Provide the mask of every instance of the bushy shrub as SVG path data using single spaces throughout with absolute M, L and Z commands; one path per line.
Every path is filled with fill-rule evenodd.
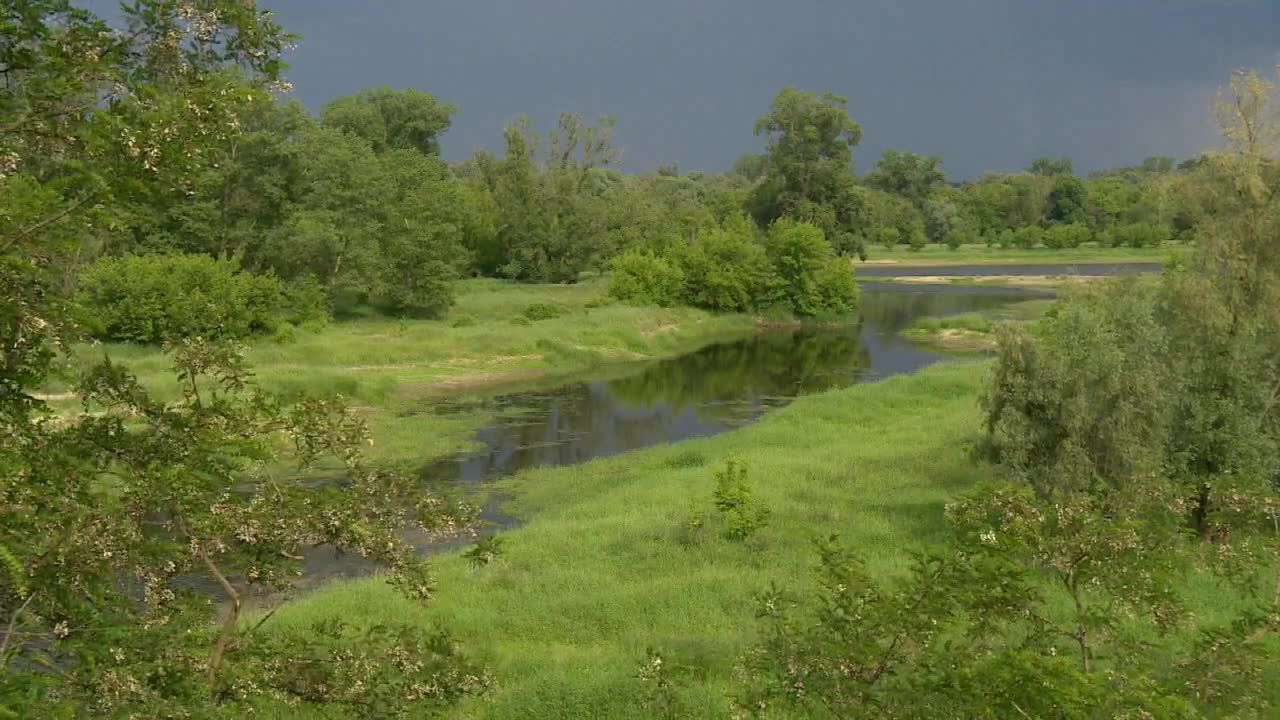
M 797 315 L 811 316 L 826 312 L 847 312 L 857 305 L 857 292 L 849 264 L 837 257 L 820 229 L 810 224 L 781 220 L 772 225 L 767 236 L 766 251 L 773 270 L 775 299 Z
M 632 251 L 618 256 L 611 264 L 609 280 L 609 296 L 632 305 L 653 305 L 668 307 L 679 304 L 683 297 L 684 274 L 680 267 L 666 258 L 646 252 Z
M 1065 249 L 1076 248 L 1090 239 L 1090 231 L 1086 225 L 1078 223 L 1053 225 L 1045 231 L 1043 240 L 1046 247 L 1052 249 Z
M 522 314 L 524 318 L 532 322 L 557 318 L 566 314 L 567 309 L 562 306 L 550 303 L 532 303 L 524 309 Z
M 692 305 L 718 311 L 743 312 L 753 310 L 765 297 L 769 288 L 770 270 L 769 261 L 763 246 L 755 240 L 748 226 L 730 226 L 722 229 L 707 230 L 699 233 L 692 245 L 674 251 L 676 261 L 683 270 L 685 301 Z
M 768 524 L 769 511 L 755 498 L 754 493 L 747 480 L 747 467 L 740 461 L 731 459 L 726 462 L 725 467 L 715 473 L 716 486 L 713 492 L 714 504 L 725 524 L 724 535 L 731 540 L 745 540 Z
M 82 273 L 78 301 L 86 325 L 99 339 L 145 343 L 155 343 L 187 337 L 232 339 L 273 332 L 282 321 L 305 321 L 322 310 L 302 285 L 297 292 L 288 292 L 275 277 L 239 272 L 232 262 L 201 255 L 160 255 L 103 258 Z
M 474 568 L 484 567 L 490 565 L 505 553 L 505 539 L 496 535 L 488 535 L 479 538 L 473 546 L 462 554 Z
M 879 229 L 878 238 L 879 242 L 887 249 L 892 249 L 901 242 L 901 232 L 895 227 L 883 227 Z
M 1039 226 L 1031 225 L 1019 228 L 1013 236 L 1013 244 L 1020 249 L 1031 249 L 1041 245 L 1044 241 L 1044 232 Z
M 909 222 L 904 229 L 905 240 L 910 250 L 915 251 L 919 251 L 923 249 L 927 243 L 928 238 L 922 218 L 914 217 Z
M 976 229 L 970 224 L 966 223 L 958 226 L 950 230 L 944 238 L 945 245 L 951 250 L 957 250 L 964 245 L 973 244 L 978 243 L 978 234 Z M 991 245 L 991 241 L 989 239 L 986 244 Z
M 1111 230 L 1111 244 L 1116 247 L 1125 246 L 1133 248 L 1154 247 L 1159 245 L 1170 238 L 1171 234 L 1170 229 L 1166 226 L 1141 222 L 1117 226 Z
M 829 259 L 817 273 L 814 286 L 816 302 L 819 312 L 840 315 L 851 313 L 857 309 L 859 301 L 859 291 L 852 268 L 847 260 L 841 257 L 834 257 Z

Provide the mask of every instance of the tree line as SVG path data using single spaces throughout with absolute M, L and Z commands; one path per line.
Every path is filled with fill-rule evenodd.
M 524 282 L 575 282 L 587 271 L 624 273 L 614 295 L 625 302 L 696 305 L 715 310 L 758 311 L 779 308 L 804 315 L 845 313 L 857 303 L 852 287 L 836 278 L 835 258 L 864 257 L 880 246 L 919 249 L 928 244 L 1066 248 L 1088 243 L 1142 247 L 1191 238 L 1196 227 L 1219 210 L 1215 180 L 1199 158 L 1176 165 L 1171 158 L 1151 158 L 1140 165 L 1078 178 L 1067 159 L 1037 158 L 1023 173 L 986 175 L 966 182 L 948 181 L 939 158 L 889 150 L 865 176 L 856 174 L 851 154 L 863 136 L 843 97 L 784 88 L 753 128 L 766 144 L 764 153 L 743 156 L 725 173 L 682 172 L 673 164 L 640 176 L 620 172 L 612 117 L 591 121 L 567 112 L 544 134 L 520 117 L 504 129 L 502 155 L 482 150 L 458 164 L 440 159 L 440 143 L 458 109 L 418 89 L 375 88 L 333 100 L 314 115 L 279 93 L 247 81 L 242 71 L 211 71 L 198 99 L 205 116 L 160 128 L 170 97 L 137 98 L 127 125 L 102 130 L 101 147 L 79 147 L 101 164 L 86 180 L 65 178 L 66 156 L 9 153 L 7 222 L 20 234 L 28 224 L 62 240 L 45 264 L 58 276 L 58 292 L 81 301 L 84 323 L 100 338 L 154 343 L 184 334 L 237 336 L 317 321 L 360 304 L 399 316 L 437 318 L 448 312 L 457 279 L 469 276 L 502 277 Z M 778 275 L 776 260 L 759 259 L 777 221 L 809 225 L 822 233 L 800 275 Z M 15 108 L 41 92 L 35 75 L 8 72 L 8 103 Z M 197 288 L 199 312 L 166 318 L 165 307 L 194 303 L 179 287 Z M 41 127 L 45 144 L 70 127 L 64 116 Z M 717 259 L 754 257 L 720 275 Z M 259 282 L 233 277 L 241 273 L 273 279 Z M 42 212 L 59 220 L 41 225 Z M 253 304 L 283 309 L 264 313 Z
M 986 429 L 975 451 L 993 462 L 993 483 L 949 507 L 954 546 L 921 559 L 899 584 L 869 577 L 838 543 L 822 543 L 820 589 L 797 603 L 766 597 L 762 644 L 743 661 L 743 712 L 807 709 L 847 717 L 1197 717 L 1210 712 L 1267 717 L 1260 682 L 1277 630 L 1276 495 L 1280 464 L 1280 268 L 1273 90 L 1257 76 L 1238 76 L 1221 111 L 1230 150 L 1175 167 L 1164 159 L 1091 179 L 1075 178 L 1064 161 L 1036 161 L 1028 173 L 948 185 L 933 159 L 890 153 L 863 179 L 850 162 L 861 132 L 841 98 L 785 89 L 754 128 L 768 146 L 723 175 L 618 173 L 610 123 L 566 115 L 543 139 L 524 121 L 507 128 L 505 153 L 448 166 L 437 153 L 455 109 L 419 91 L 372 90 L 335 101 L 316 117 L 274 97 L 291 37 L 267 14 L 240 0 L 136 0 L 114 25 L 66 0 L 19 0 L 0 6 L 0 716 L 23 717 L 234 717 L 308 712 L 371 717 L 433 713 L 493 682 L 445 633 L 396 623 L 358 628 L 339 621 L 280 632 L 242 621 L 248 587 L 285 588 L 302 564 L 298 549 L 326 543 L 386 566 L 388 580 L 412 599 L 430 598 L 434 579 L 400 532 L 407 523 L 435 536 L 467 533 L 475 510 L 426 492 L 418 479 L 366 463 L 367 431 L 357 415 L 332 398 L 304 397 L 292 405 L 257 389 L 235 346 L 216 341 L 325 315 L 348 302 L 430 317 L 447 309 L 453 280 L 469 274 L 563 283 L 612 266 L 619 297 L 815 315 L 848 307 L 856 293 L 837 263 L 878 243 L 1000 237 L 1189 238 L 1191 253 L 1156 284 L 1109 287 L 1068 299 L 1037 334 L 1006 334 L 984 400 Z M 177 397 L 162 401 L 109 358 L 74 376 L 62 359 L 85 334 L 171 343 Z M 1150 640 L 1190 622 L 1177 585 L 1191 570 L 1220 577 L 1235 599 L 1221 623 L 1197 622 L 1195 643 Z M 81 410 L 58 415 L 40 390 L 55 376 L 73 382 Z M 189 590 L 199 581 L 223 590 L 224 608 Z M 331 482 L 313 480 L 322 460 Z

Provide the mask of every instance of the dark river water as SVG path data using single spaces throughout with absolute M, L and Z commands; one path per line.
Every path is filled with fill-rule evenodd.
M 594 377 L 548 389 L 501 394 L 483 403 L 496 414 L 492 423 L 474 432 L 475 449 L 423 467 L 424 479 L 466 489 L 532 467 L 573 464 L 649 446 L 714 435 L 746 424 L 800 396 L 917 371 L 947 357 L 902 339 L 897 333 L 920 317 L 953 315 L 996 308 L 1016 302 L 1053 296 L 1048 291 L 953 285 L 893 284 L 863 281 L 859 321 L 848 325 L 764 331 L 736 341 L 716 343 L 675 358 L 611 368 Z M 361 561 L 318 547 L 309 553 L 304 573 L 309 583 L 329 577 L 365 574 L 370 569 Z M 891 275 L 903 275 L 907 269 L 927 275 L 976 275 L 999 269 L 997 274 L 1058 275 L 1071 272 L 1066 266 L 1025 265 L 992 267 L 894 268 Z M 1109 263 L 1078 272 L 1093 275 L 1159 271 L 1160 265 Z M 500 498 L 491 498 L 481 518 L 491 526 L 506 527 L 515 521 L 500 512 Z M 440 403 L 422 407 L 418 412 L 457 412 L 459 405 Z M 874 275 L 860 267 L 861 277 Z M 423 545 L 424 549 L 456 546 Z
M 714 344 L 678 357 L 613 369 L 607 377 L 581 381 L 549 389 L 500 395 L 489 402 L 499 414 L 495 422 L 475 432 L 476 449 L 424 469 L 431 479 L 469 483 L 493 479 L 535 466 L 572 464 L 653 445 L 718 434 L 749 422 L 800 395 L 834 389 L 918 370 L 944 357 L 900 338 L 897 333 L 919 317 L 952 315 L 993 308 L 1013 302 L 1047 296 L 1044 292 L 998 288 L 862 283 L 861 322 L 848 325 L 764 331 L 742 339 Z M 446 406 L 423 409 L 427 412 L 448 412 Z

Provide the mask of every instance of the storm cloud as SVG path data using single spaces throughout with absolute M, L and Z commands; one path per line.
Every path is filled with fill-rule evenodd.
M 724 171 L 738 155 L 762 148 L 751 127 L 783 85 L 844 95 L 865 136 L 854 157 L 864 172 L 887 147 L 939 155 L 952 178 L 1023 167 L 1036 155 L 1069 155 L 1079 172 L 1136 162 L 1151 154 L 1187 156 L 1216 142 L 1209 111 L 1217 88 L 1235 67 L 1273 67 L 1280 49 L 1280 3 L 1275 0 L 1020 0 L 971 0 L 832 2 L 813 0 L 545 0 L 371 1 L 263 0 L 302 41 L 288 57 L 296 96 L 315 111 L 331 99 L 370 86 L 416 87 L 458 104 L 460 112 L 443 142 L 445 157 L 461 160 L 478 147 L 500 150 L 502 125 L 523 113 L 545 130 L 561 110 L 618 116 L 618 140 L 627 170 L 648 171 L 660 163 L 678 162 L 683 170 Z

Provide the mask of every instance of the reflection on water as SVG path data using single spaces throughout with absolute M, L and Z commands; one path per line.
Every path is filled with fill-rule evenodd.
M 856 325 L 766 331 L 742 340 L 716 344 L 683 356 L 639 365 L 620 377 L 571 384 L 548 391 L 504 395 L 492 400 L 495 410 L 518 408 L 520 413 L 501 414 L 496 422 L 474 434 L 479 449 L 426 468 L 430 479 L 469 483 L 495 478 L 534 466 L 572 464 L 652 445 L 717 434 L 751 421 L 797 396 L 915 371 L 942 357 L 899 338 L 896 333 L 917 318 L 971 312 L 1043 295 L 1034 292 L 985 287 L 865 285 L 860 320 Z

